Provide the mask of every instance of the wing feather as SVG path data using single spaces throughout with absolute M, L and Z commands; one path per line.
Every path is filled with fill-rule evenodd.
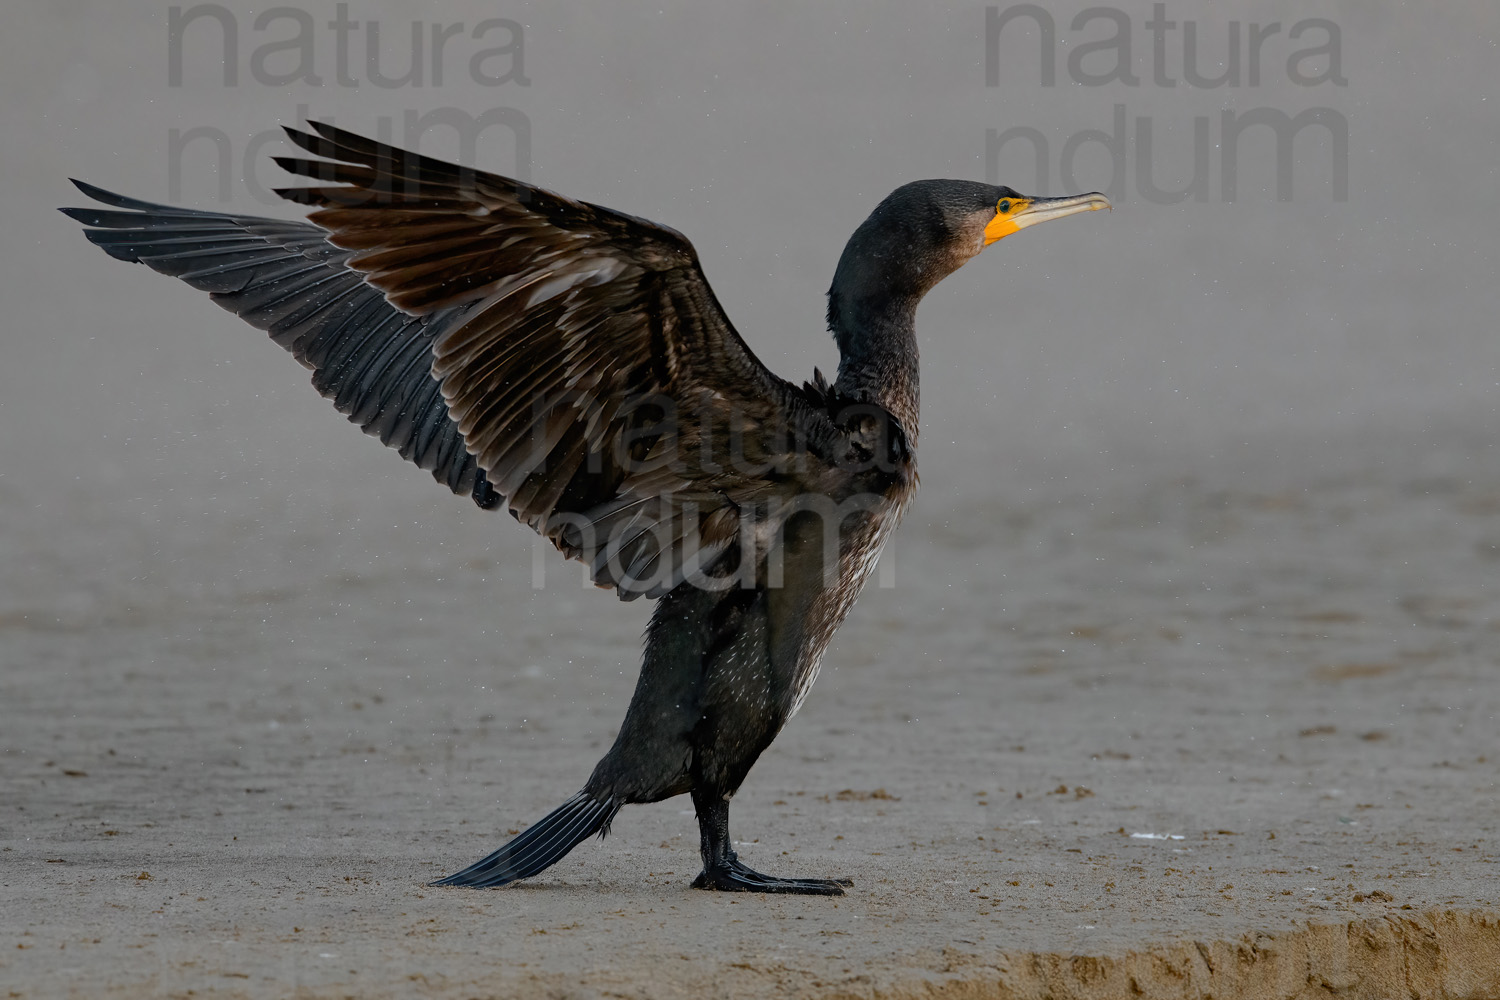
M 455 493 L 470 495 L 479 506 L 492 509 L 501 502 L 449 417 L 439 384 L 431 373 L 433 323 L 452 320 L 450 315 L 419 319 L 395 309 L 346 262 L 353 252 L 331 245 L 326 231 L 315 225 L 157 205 L 75 181 L 82 192 L 109 208 L 64 208 L 66 214 L 85 225 L 87 237 L 115 258 L 142 263 L 206 292 L 217 303 L 263 331 L 312 371 L 312 385 L 355 423 L 434 476 Z
M 501 503 L 623 597 L 659 596 L 689 579 L 756 553 L 730 554 L 735 538 L 772 538 L 781 504 L 762 501 L 826 483 L 827 456 L 797 455 L 801 477 L 792 474 L 791 443 L 829 441 L 838 436 L 819 398 L 776 377 L 754 356 L 724 315 L 686 238 L 670 228 L 492 174 L 412 153 L 314 122 L 310 131 L 286 130 L 292 142 L 311 157 L 277 157 L 280 166 L 315 183 L 278 192 L 311 209 L 310 225 L 153 205 L 79 185 L 108 209 L 66 209 L 105 251 L 179 277 L 262 329 L 313 370 L 313 384 L 356 422 L 458 492 L 470 492 L 483 507 Z

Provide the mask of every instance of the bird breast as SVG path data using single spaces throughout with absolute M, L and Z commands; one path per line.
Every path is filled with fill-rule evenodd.
M 788 719 L 800 709 L 817 677 L 823 656 L 835 633 L 851 610 L 856 600 L 878 563 L 883 549 L 904 515 L 916 489 L 915 463 L 909 467 L 909 475 L 899 487 L 881 498 L 841 538 L 837 580 L 834 586 L 825 588 L 813 600 L 793 682 L 795 694 Z

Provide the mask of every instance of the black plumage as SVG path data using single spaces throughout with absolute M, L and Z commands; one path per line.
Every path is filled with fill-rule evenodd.
M 665 226 L 314 123 L 312 132 L 286 131 L 311 158 L 276 158 L 284 169 L 317 183 L 278 192 L 315 210 L 305 224 L 154 205 L 78 184 L 105 208 L 64 208 L 107 253 L 178 277 L 270 335 L 313 372 L 313 385 L 355 423 L 483 508 L 505 507 L 622 597 L 658 599 L 647 633 L 641 676 L 617 739 L 580 792 L 500 850 L 441 884 L 495 886 L 538 874 L 592 834 L 605 832 L 621 806 L 691 792 L 700 823 L 705 868 L 694 886 L 736 890 L 838 894 L 843 880 L 771 878 L 745 867 L 730 848 L 727 801 L 806 695 L 824 653 L 915 490 L 918 399 L 914 309 L 926 291 L 993 241 L 1033 222 L 1109 205 L 1102 195 L 1030 200 L 1005 187 L 961 181 L 914 181 L 887 197 L 850 238 L 829 291 L 828 322 L 843 355 L 837 378 L 796 386 L 767 371 L 726 319 L 686 238 Z

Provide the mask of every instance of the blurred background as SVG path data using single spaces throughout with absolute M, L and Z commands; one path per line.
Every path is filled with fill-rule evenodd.
M 216 592 L 261 593 L 303 573 L 363 573 L 399 543 L 433 571 L 480 552 L 500 578 L 542 567 L 576 591 L 576 577 L 516 528 L 453 497 L 339 419 L 290 358 L 191 288 L 99 253 L 54 206 L 81 203 L 69 175 L 141 198 L 297 218 L 273 197 L 277 127 L 313 115 L 669 224 L 691 237 L 731 319 L 772 369 L 797 380 L 837 365 L 822 319 L 826 288 L 845 238 L 891 188 L 923 176 L 986 179 L 1035 193 L 1107 189 L 1116 210 L 1030 231 L 997 245 L 943 284 L 921 307 L 923 488 L 901 546 L 925 545 L 933 530 L 970 538 L 1012 530 L 1014 511 L 1072 502 L 1115 509 L 1118 498 L 1181 480 L 1278 496 L 1349 476 L 1380 484 L 1495 480 L 1500 374 L 1497 184 L 1500 179 L 1500 7 L 1392 4 L 1235 2 L 1199 8 L 1128 1 L 1108 8 L 834 3 L 712 7 L 688 3 L 323 3 L 267 8 L 236 0 L 196 5 L 25 0 L 26 14 L 0 37 L 5 184 L 0 194 L 0 443 L 7 614 L 103 620 Z M 991 552 L 952 551 L 940 571 L 954 587 L 982 581 Z M 580 593 L 588 608 L 635 623 L 638 613 Z
M 792 378 L 837 363 L 821 320 L 831 270 L 848 234 L 889 189 L 920 176 L 986 179 L 1029 191 L 1109 189 L 1116 212 L 1024 234 L 961 271 L 923 305 L 925 507 L 980 484 L 1013 488 L 1022 462 L 1029 477 L 1130 471 L 1164 461 L 1232 466 L 1270 440 L 1306 443 L 1297 461 L 1334 461 L 1324 442 L 1377 427 L 1403 436 L 1450 424 L 1489 434 L 1496 418 L 1500 141 L 1495 54 L 1500 10 L 1463 4 L 1438 18 L 1414 5 L 1233 3 L 1202 11 L 1125 2 L 1072 27 L 1083 5 L 1053 9 L 1050 27 L 1019 5 L 776 4 L 717 11 L 672 4 L 489 4 L 307 3 L 294 6 L 77 3 L 38 3 L 5 38 L 4 332 L 0 409 L 7 481 L 73 471 L 105 477 L 171 450 L 170 466 L 236 469 L 355 462 L 361 451 L 282 357 L 187 289 L 101 257 L 51 207 L 78 201 L 68 175 L 153 200 L 296 217 L 265 191 L 285 179 L 268 159 L 284 149 L 271 132 L 308 114 L 400 140 L 430 121 L 420 148 L 446 157 L 463 153 L 454 120 L 474 121 L 479 165 L 676 226 L 694 241 L 731 318 L 772 367 Z M 1301 129 L 1246 126 L 1227 168 L 1224 117 L 1265 113 L 1319 115 Z M 1026 128 L 1046 141 L 1042 177 L 1034 138 L 996 138 Z

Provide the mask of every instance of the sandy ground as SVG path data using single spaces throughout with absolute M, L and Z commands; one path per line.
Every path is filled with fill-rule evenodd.
M 813 696 L 750 776 L 731 813 L 743 857 L 771 873 L 852 876 L 856 886 L 841 900 L 694 893 L 696 828 L 685 799 L 625 811 L 604 843 L 589 843 L 536 881 L 491 893 L 424 885 L 482 855 L 575 790 L 612 736 L 632 684 L 645 606 L 618 604 L 548 556 L 544 589 L 532 587 L 533 551 L 520 528 L 450 499 L 374 444 L 351 441 L 351 458 L 276 481 L 252 465 L 166 478 L 172 455 L 149 448 L 89 479 L 0 484 L 4 582 L 0 597 L 0 986 L 10 996 L 1127 996 L 1485 996 L 1500 988 L 1497 829 L 1500 480 L 1485 440 L 1438 429 L 1268 444 L 1233 468 L 1108 475 L 1088 485 L 1013 477 L 1008 491 L 961 483 L 919 504 L 889 556 L 888 586 L 868 591 L 836 643 Z

